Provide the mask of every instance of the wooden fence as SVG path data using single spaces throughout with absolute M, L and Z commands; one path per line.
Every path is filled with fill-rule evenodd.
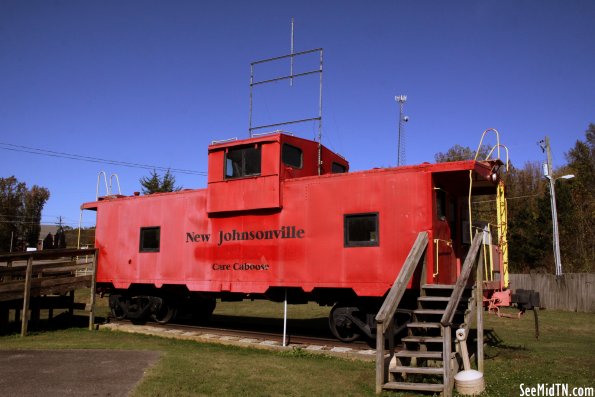
M 538 291 L 540 295 L 540 306 L 543 308 L 557 310 L 595 313 L 595 273 L 575 273 L 573 274 L 565 274 L 559 277 L 551 274 L 510 274 L 509 278 L 510 282 L 510 287 L 513 291 L 521 289 Z
M 10 306 L 22 302 L 22 314 L 21 335 L 26 336 L 30 316 L 30 305 L 33 298 L 50 298 L 63 296 L 68 293 L 73 294 L 74 290 L 81 288 L 90 288 L 90 293 L 88 309 L 89 313 L 89 328 L 92 329 L 94 322 L 95 295 L 96 249 L 77 250 L 73 249 L 64 250 L 53 250 L 4 254 L 0 254 L 0 312 L 1 320 L 8 320 Z M 16 318 L 21 309 L 16 309 L 15 316 Z M 35 309 L 38 318 L 39 305 Z M 72 301 L 69 304 L 72 312 Z

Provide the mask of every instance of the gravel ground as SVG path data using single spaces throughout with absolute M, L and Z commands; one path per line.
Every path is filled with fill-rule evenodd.
M 13 397 L 28 396 L 56 397 L 61 396 L 108 396 L 113 397 L 126 396 L 143 377 L 146 370 L 156 363 L 162 352 L 152 351 L 92 350 L 82 350 L 0 350 L 0 395 Z

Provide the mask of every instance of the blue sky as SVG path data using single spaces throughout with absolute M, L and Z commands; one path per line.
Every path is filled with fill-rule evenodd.
M 207 172 L 207 146 L 211 140 L 248 136 L 250 62 L 290 52 L 290 19 L 295 17 L 295 51 L 324 47 L 323 116 L 323 143 L 348 158 L 352 171 L 396 164 L 397 108 L 394 96 L 407 93 L 406 164 L 433 161 L 434 154 L 457 144 L 476 148 L 483 130 L 497 127 L 515 165 L 545 159 L 536 141 L 550 135 L 555 167 L 565 164 L 564 155 L 595 119 L 595 1 L 580 1 L 302 1 L 36 1 L 0 0 L 0 143 L 0 177 L 15 175 L 19 180 L 49 188 L 52 194 L 43 212 L 42 223 L 54 223 L 61 215 L 70 226 L 77 225 L 80 203 L 94 200 L 98 171 L 118 174 L 124 195 L 140 190 L 138 179 L 149 174 L 149 170 L 36 155 L 7 149 L 9 144 L 112 160 Z M 255 91 L 254 123 L 265 124 L 317 114 L 318 82 L 317 77 L 297 80 L 292 88 L 284 81 Z M 258 79 L 289 74 L 287 61 L 256 70 Z M 205 188 L 206 178 L 201 175 L 176 174 L 178 184 L 188 188 Z M 307 138 L 314 138 L 317 126 L 311 124 L 284 128 Z M 317 57 L 305 57 L 296 62 L 297 72 L 317 67 Z M 85 214 L 85 225 L 92 223 L 93 216 Z

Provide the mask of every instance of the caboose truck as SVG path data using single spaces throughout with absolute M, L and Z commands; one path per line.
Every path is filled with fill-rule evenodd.
M 425 269 L 412 280 L 401 306 L 406 308 L 419 294 L 420 276 L 428 284 L 454 284 L 470 244 L 468 203 L 474 195 L 494 195 L 502 184 L 500 174 L 503 163 L 499 159 L 428 164 L 348 172 L 349 164 L 344 158 L 322 146 L 320 176 L 318 168 L 319 143 L 277 131 L 247 139 L 212 143 L 208 149 L 208 181 L 207 188 L 141 196 L 106 196 L 82 205 L 82 209 L 96 211 L 96 246 L 99 250 L 97 274 L 97 291 L 109 294 L 109 303 L 114 317 L 143 321 L 150 317 L 161 324 L 170 321 L 179 310 L 189 311 L 200 318 L 207 318 L 213 311 L 217 300 L 266 299 L 291 303 L 315 302 L 333 307 L 329 319 L 331 331 L 339 340 L 352 341 L 362 335 L 375 337 L 374 317 L 399 272 L 418 233 L 426 230 L 429 238 Z M 487 277 L 488 291 L 501 291 L 492 304 L 509 305 L 510 297 L 507 287 L 507 261 L 498 247 L 491 246 L 492 260 Z

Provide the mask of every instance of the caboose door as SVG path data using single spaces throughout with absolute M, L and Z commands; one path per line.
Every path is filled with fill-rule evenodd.
M 451 284 L 456 282 L 457 275 L 457 265 L 454 248 L 454 242 L 456 230 L 456 198 L 441 188 L 435 187 L 434 236 L 432 244 L 434 256 L 433 260 L 434 264 L 434 272 L 433 277 L 435 283 L 440 283 Z

